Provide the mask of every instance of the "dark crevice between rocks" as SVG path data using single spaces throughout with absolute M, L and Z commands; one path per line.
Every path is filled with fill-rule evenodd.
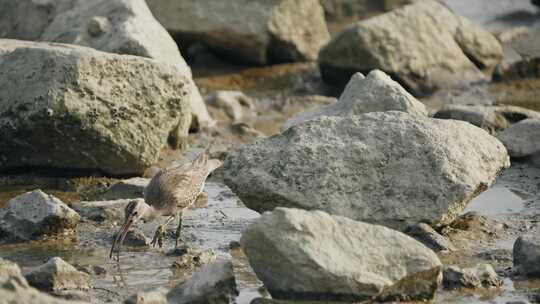
M 53 167 L 31 166 L 22 166 L 20 167 L 15 167 L 5 168 L 0 170 L 0 175 L 26 175 L 30 173 L 34 176 L 43 177 L 75 178 L 76 177 L 99 177 L 124 178 L 128 178 L 140 176 L 140 175 L 135 173 L 131 174 L 113 175 L 106 172 L 102 170 L 95 168 L 78 169 L 70 168 L 57 168 Z
M 296 301 L 294 300 L 303 301 L 325 301 L 348 302 L 359 302 L 368 300 L 372 299 L 370 297 L 357 295 L 353 294 L 341 294 L 325 293 L 303 292 L 301 293 L 293 291 L 271 290 L 269 289 L 268 291 L 272 296 L 273 299 L 279 300 Z
M 303 55 L 296 51 L 292 51 L 297 47 L 295 45 L 289 42 L 281 40 L 274 36 L 272 36 L 271 41 L 266 53 L 268 65 L 277 64 L 290 63 L 306 61 L 308 60 Z
M 336 67 L 324 64 L 320 64 L 320 69 L 324 82 L 332 85 L 336 87 L 336 90 L 343 91 L 353 74 L 359 72 L 365 75 L 369 74 L 373 70 L 362 70 Z M 427 97 L 433 93 L 438 89 L 433 87 L 422 85 L 424 82 L 420 76 L 416 75 L 407 75 L 407 77 L 402 76 L 390 71 L 383 71 L 395 81 L 399 83 L 406 91 L 418 98 Z

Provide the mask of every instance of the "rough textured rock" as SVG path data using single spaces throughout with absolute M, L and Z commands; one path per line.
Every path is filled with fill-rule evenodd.
M 0 170 L 28 167 L 42 167 L 56 169 L 89 170 L 100 170 L 112 175 L 139 174 L 157 160 L 160 149 L 166 145 L 168 137 L 183 141 L 187 136 L 190 118 L 189 81 L 174 68 L 142 57 L 114 55 L 76 46 L 4 40 L 0 40 L 0 87 L 6 88 L 0 91 L 0 134 L 4 144 L 0 145 Z
M 107 221 L 115 221 L 119 220 L 124 219 L 124 210 L 127 204 L 133 200 L 129 199 L 124 199 L 120 200 L 94 201 L 85 201 L 72 204 L 73 209 L 77 211 L 83 218 L 98 222 Z
M 344 217 L 330 215 L 321 211 L 307 211 L 296 209 L 277 208 L 272 212 L 263 213 L 262 217 L 244 231 L 240 241 L 252 267 L 274 299 L 293 299 L 360 300 L 375 298 L 381 300 L 427 300 L 432 299 L 441 279 L 441 264 L 435 253 L 417 241 L 402 233 L 380 226 L 357 222 Z
M 224 165 L 224 181 L 248 207 L 259 212 L 270 210 L 276 207 L 287 207 L 323 210 L 332 214 L 347 216 L 353 219 L 380 224 L 399 229 L 420 222 L 432 224 L 450 221 L 463 210 L 470 200 L 491 185 L 500 171 L 510 165 L 508 156 L 503 144 L 483 130 L 464 122 L 447 120 L 439 120 L 410 115 L 401 111 L 369 113 L 345 118 L 339 117 L 324 117 L 290 128 L 281 134 L 243 146 L 229 153 Z
M 48 195 L 40 190 L 35 190 L 18 196 L 8 201 L 6 205 L 0 210 L 0 240 L 8 242 L 18 242 L 39 239 L 46 236 L 52 236 L 61 235 L 65 233 L 72 232 L 76 227 L 80 220 L 80 216 L 61 201 L 52 195 Z
M 383 1 L 379 0 L 320 0 L 321 4 L 324 8 L 325 14 L 328 20 L 340 20 L 344 19 L 347 20 L 352 17 L 361 18 L 369 17 L 375 14 L 385 12 L 406 4 L 410 4 L 411 0 L 387 0 Z
M 54 292 L 66 290 L 81 290 L 88 291 L 91 287 L 91 277 L 87 274 L 78 270 L 74 267 L 60 258 L 58 257 L 53 257 L 46 263 L 27 274 L 25 276 L 31 286 L 46 291 L 54 291 Z
M 255 111 L 255 105 L 251 99 L 243 93 L 239 91 L 218 91 L 211 97 L 210 104 L 217 108 L 223 109 L 227 115 L 235 121 L 240 121 L 243 117 L 256 114 Z
M 41 36 L 39 40 L 75 44 L 87 46 L 106 52 L 133 55 L 151 58 L 178 68 L 181 74 L 188 79 L 190 88 L 192 111 L 198 125 L 202 127 L 209 127 L 214 123 L 210 117 L 199 91 L 192 79 L 191 70 L 182 57 L 175 42 L 154 17 L 150 11 L 144 0 L 95 0 L 93 1 L 80 1 L 71 10 L 65 11 L 55 17 L 53 21 Z
M 225 304 L 230 303 L 238 293 L 236 286 L 236 282 L 233 271 L 233 266 L 231 262 L 222 260 L 203 267 L 193 274 L 189 280 L 176 286 L 167 294 L 167 298 L 170 304 L 200 303 L 203 304 Z
M 156 17 L 181 43 L 185 47 L 194 42 L 201 42 L 207 45 L 216 52 L 228 58 L 242 63 L 263 64 L 274 62 L 283 62 L 315 60 L 319 50 L 329 39 L 329 34 L 325 22 L 323 10 L 318 1 L 306 0 L 232 0 L 228 1 L 202 0 L 172 1 L 168 0 L 149 0 L 148 4 Z
M 111 200 L 130 199 L 143 198 L 144 196 L 143 192 L 145 188 L 148 184 L 150 180 L 149 178 L 134 177 L 129 179 L 119 181 L 110 186 L 105 192 L 99 195 L 94 199 L 99 200 Z
M 63 300 L 56 297 L 53 297 L 28 286 L 28 284 L 23 277 L 13 277 L 6 282 L 0 285 L 0 301 L 3 303 L 22 303 L 59 304 L 83 304 L 89 302 L 69 301 Z
M 515 124 L 499 134 L 498 137 L 506 147 L 511 157 L 521 158 L 524 157 L 531 157 L 540 155 L 540 143 L 538 140 L 540 137 L 540 119 L 527 119 Z
M 163 288 L 159 288 L 155 290 L 145 291 L 138 292 L 127 299 L 123 304 L 168 304 L 166 294 L 169 291 Z
M 73 7 L 77 0 L 19 0 L 15 1 L 11 0 L 0 0 L 0 38 L 5 38 L 27 40 L 37 40 L 52 21 L 56 15 Z
M 323 77 L 329 83 L 344 84 L 355 71 L 365 73 L 374 69 L 379 69 L 389 74 L 414 94 L 421 95 L 432 92 L 437 89 L 480 80 L 485 78 L 480 69 L 492 70 L 502 58 L 502 47 L 494 36 L 461 17 L 455 15 L 443 5 L 434 1 L 426 0 L 402 7 L 386 14 L 365 20 L 348 27 L 338 34 L 320 52 L 319 63 Z
M 456 266 L 450 266 L 445 268 L 443 272 L 443 285 L 446 289 L 469 288 L 480 288 L 499 287 L 503 285 L 503 281 L 497 274 L 491 265 L 487 264 L 481 264 L 471 268 L 464 268 L 462 269 Z
M 213 126 L 214 122 L 209 115 L 199 91 L 192 79 L 191 70 L 182 57 L 175 42 L 161 25 L 157 22 L 148 8 L 144 0 L 94 0 L 90 1 L 82 0 L 0 0 L 0 38 L 47 41 L 75 44 L 91 47 L 106 52 L 133 55 L 152 58 L 177 68 L 182 75 L 187 78 L 190 88 L 189 92 L 192 106 L 192 113 L 196 124 L 202 127 L 208 127 Z
M 540 277 L 540 236 L 534 233 L 530 233 L 519 237 L 514 244 L 513 250 L 514 262 L 513 260 L 514 266 L 518 272 L 524 275 L 534 277 Z
M 7 281 L 12 277 L 22 277 L 22 274 L 20 269 L 18 265 L 15 263 L 5 259 L 0 258 L 0 285 L 5 283 Z
M 540 113 L 536 111 L 514 106 L 488 106 L 476 105 L 472 106 L 466 105 L 446 105 L 434 114 L 433 118 L 462 120 L 484 129 L 492 134 L 505 129 L 512 124 L 528 118 L 540 118 Z
M 337 103 L 327 106 L 314 109 L 310 111 L 304 112 L 288 120 L 283 127 L 285 129 L 297 124 L 323 116 L 345 116 L 358 115 L 364 113 L 390 111 L 400 111 L 409 113 L 415 115 L 427 116 L 427 111 L 424 105 L 411 95 L 396 82 L 383 72 L 378 70 L 370 72 L 366 78 L 360 73 L 354 74 L 339 99 Z
M 180 256 L 174 261 L 173 267 L 180 269 L 184 271 L 190 271 L 194 270 L 194 269 L 213 262 L 216 260 L 216 254 L 212 249 L 208 250 L 202 250 L 198 248 L 188 247 L 182 247 L 176 248 L 173 254 Z
M 432 227 L 424 223 L 418 223 L 420 224 L 413 225 L 407 228 L 405 232 L 408 235 L 414 238 L 436 252 L 441 251 L 450 251 L 455 250 L 455 248 L 450 240 L 449 240 L 435 231 Z

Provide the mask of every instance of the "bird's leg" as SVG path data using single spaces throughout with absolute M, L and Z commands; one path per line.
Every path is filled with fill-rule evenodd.
M 161 249 L 163 246 L 163 241 L 166 229 L 166 226 L 174 219 L 175 215 L 172 215 L 167 219 L 165 223 L 159 226 L 158 227 L 155 233 L 152 241 L 151 244 L 154 247 L 159 246 Z
M 178 247 L 179 240 L 181 240 L 181 236 L 182 224 L 183 214 L 184 210 L 182 208 L 178 213 L 178 224 L 176 232 L 175 248 L 179 248 Z

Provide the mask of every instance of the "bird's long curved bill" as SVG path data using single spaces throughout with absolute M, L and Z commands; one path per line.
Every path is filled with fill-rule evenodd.
M 117 246 L 117 258 L 119 261 L 120 250 L 123 242 L 126 236 L 130 226 L 133 224 L 133 216 L 129 216 L 119 231 L 113 243 L 111 248 L 109 257 L 112 258 L 114 251 L 114 250 Z

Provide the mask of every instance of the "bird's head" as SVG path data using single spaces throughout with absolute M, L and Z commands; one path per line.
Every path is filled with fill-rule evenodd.
M 148 204 L 141 200 L 135 200 L 128 203 L 125 208 L 125 219 L 124 223 L 119 231 L 116 236 L 111 248 L 110 255 L 111 259 L 115 248 L 118 247 L 117 252 L 119 257 L 121 246 L 128 231 L 130 226 L 134 223 L 143 218 L 148 212 L 150 208 Z

